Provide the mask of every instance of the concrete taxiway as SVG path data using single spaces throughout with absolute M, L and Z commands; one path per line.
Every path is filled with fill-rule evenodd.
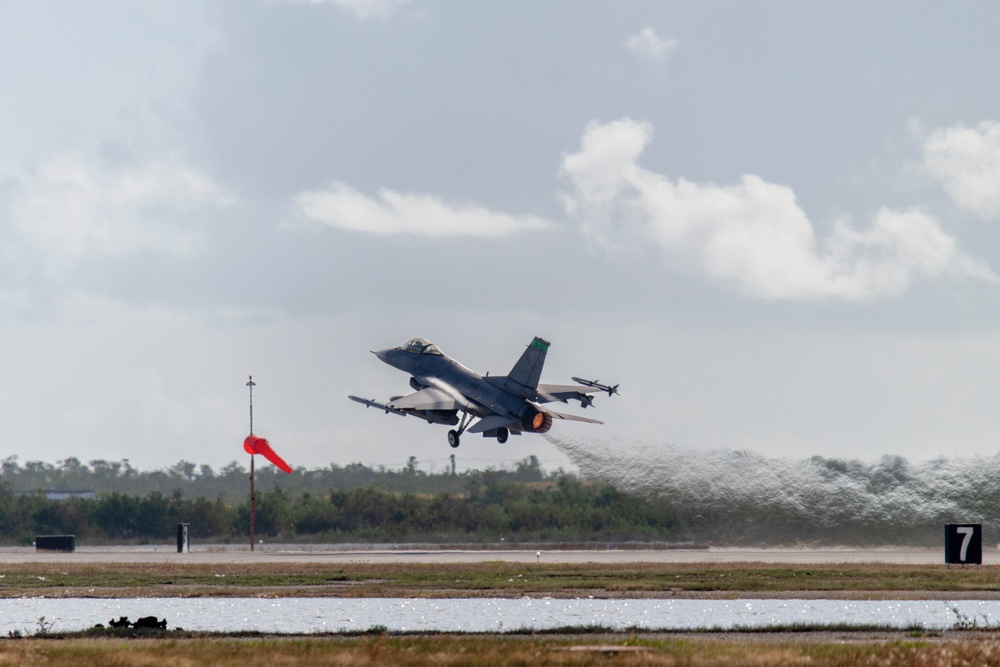
M 178 553 L 174 544 L 114 547 L 79 547 L 73 552 L 55 552 L 16 547 L 0 548 L 0 563 L 182 563 L 234 563 L 267 562 L 340 563 L 471 563 L 488 561 L 566 563 L 724 563 L 747 562 L 803 564 L 842 563 L 940 564 L 944 562 L 943 549 L 896 548 L 861 549 L 847 548 L 806 549 L 786 548 L 747 549 L 737 548 L 659 549 L 652 550 L 607 548 L 590 550 L 502 549 L 432 549 L 410 548 L 405 545 L 371 548 L 361 545 L 339 547 L 327 545 L 261 545 L 251 552 L 247 545 L 193 545 L 188 553 Z M 1000 564 L 1000 550 L 983 549 L 983 565 Z

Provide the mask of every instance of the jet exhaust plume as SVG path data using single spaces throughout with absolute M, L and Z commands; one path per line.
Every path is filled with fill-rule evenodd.
M 671 445 L 615 442 L 551 435 L 545 436 L 571 459 L 586 478 L 606 480 L 622 492 L 635 494 L 672 509 L 677 521 L 678 537 L 716 544 L 930 545 L 942 545 L 944 523 L 983 523 L 987 541 L 1000 532 L 1000 455 L 963 458 L 940 458 L 915 464 L 900 456 L 887 455 L 874 462 L 816 456 L 800 459 L 768 457 L 749 451 L 703 451 Z

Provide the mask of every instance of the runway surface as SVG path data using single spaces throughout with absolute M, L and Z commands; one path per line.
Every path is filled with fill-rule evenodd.
M 467 550 L 410 549 L 405 546 L 370 548 L 364 546 L 338 547 L 327 545 L 262 545 L 251 553 L 248 546 L 220 545 L 192 546 L 189 553 L 178 553 L 175 545 L 144 546 L 80 547 L 70 553 L 38 551 L 30 547 L 0 547 L 0 564 L 21 563 L 235 563 L 264 562 L 343 563 L 470 563 L 492 561 L 564 563 L 724 563 L 747 562 L 805 564 L 816 563 L 862 563 L 939 564 L 944 562 L 944 549 L 892 548 L 864 549 L 843 548 L 811 549 L 776 548 L 762 549 L 729 548 L 640 550 L 636 549 L 554 550 L 537 549 Z M 1000 550 L 983 549 L 983 565 L 1000 564 Z

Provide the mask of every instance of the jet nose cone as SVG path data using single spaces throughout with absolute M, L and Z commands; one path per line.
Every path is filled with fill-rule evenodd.
M 382 349 L 384 350 L 370 351 L 374 354 L 382 361 L 384 362 L 387 360 L 388 354 L 391 350 L 389 349 Z

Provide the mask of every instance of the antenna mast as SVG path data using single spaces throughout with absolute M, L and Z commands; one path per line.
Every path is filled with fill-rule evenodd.
M 250 483 L 250 550 L 254 552 L 255 530 L 255 512 L 256 508 L 255 495 L 254 470 L 254 463 L 255 457 L 251 453 L 250 473 L 249 477 Z M 252 396 L 253 388 L 255 384 L 252 379 L 252 375 L 250 375 L 249 380 L 245 385 L 249 387 L 250 399 L 249 409 L 250 413 L 250 434 L 253 435 L 253 419 Z
M 252 379 L 252 375 L 250 375 L 249 380 L 246 384 L 249 388 L 249 406 L 250 428 L 250 433 L 253 434 L 253 411 L 252 396 L 253 388 L 255 384 Z

